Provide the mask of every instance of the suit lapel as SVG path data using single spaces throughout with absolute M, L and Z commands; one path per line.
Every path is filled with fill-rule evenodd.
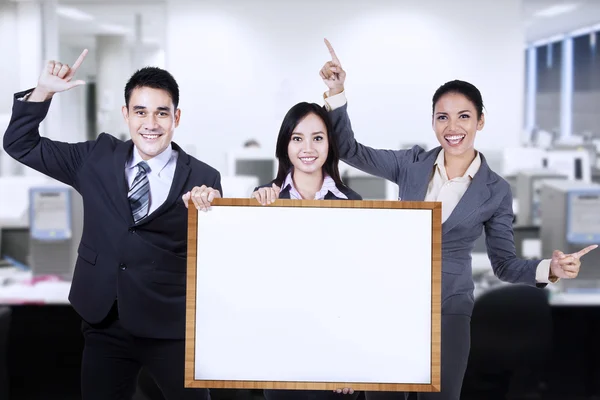
M 190 160 L 190 156 L 186 153 L 176 144 L 172 142 L 173 151 L 174 150 L 178 152 L 176 167 L 173 179 L 167 199 L 153 212 L 138 223 L 141 225 L 147 223 L 159 216 L 167 210 L 177 201 L 178 201 L 190 174 L 191 170 L 189 166 Z
M 422 161 L 410 164 L 407 167 L 406 182 L 406 188 L 404 191 L 402 201 L 424 201 L 433 171 L 435 161 L 439 152 L 439 151 Z
M 288 186 L 280 192 L 278 198 L 281 199 L 290 199 L 290 187 Z
M 130 141 L 119 143 L 113 154 L 113 163 L 114 173 L 117 185 L 117 190 L 111 194 L 113 200 L 116 205 L 117 210 L 129 225 L 133 224 L 133 217 L 127 195 L 128 193 L 128 184 L 125 173 L 125 169 L 127 161 L 131 155 L 134 144 Z
M 442 235 L 444 235 L 463 221 L 485 203 L 491 196 L 489 185 L 495 181 L 490 174 L 490 170 L 482 154 L 481 156 L 481 165 L 478 171 L 473 178 L 471 183 L 462 197 L 446 221 L 442 225 Z

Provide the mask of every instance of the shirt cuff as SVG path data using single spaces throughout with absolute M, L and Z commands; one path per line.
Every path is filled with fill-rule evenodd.
M 550 279 L 550 267 L 551 259 L 546 259 L 539 262 L 536 271 L 536 283 L 554 283 L 559 279 L 555 278 Z
M 33 91 L 30 91 L 30 92 L 19 98 L 16 99 L 20 101 L 24 101 L 26 102 Z
M 345 96 L 345 90 L 340 93 L 332 96 L 329 96 L 329 92 L 324 92 L 323 97 L 325 102 L 325 106 L 328 111 L 332 111 L 345 105 L 347 101 L 346 97 Z

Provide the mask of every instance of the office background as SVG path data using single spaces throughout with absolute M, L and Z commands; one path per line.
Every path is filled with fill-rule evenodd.
M 475 84 L 483 94 L 487 124 L 475 142 L 493 168 L 513 185 L 516 249 L 522 258 L 548 256 L 551 248 L 577 249 L 600 241 L 600 115 L 598 108 L 600 97 L 600 0 L 397 0 L 301 0 L 161 0 L 0 0 L 0 52 L 3 56 L 0 78 L 0 132 L 8 125 L 14 93 L 34 87 L 42 67 L 49 58 L 72 64 L 84 48 L 91 50 L 76 76 L 88 84 L 55 96 L 49 114 L 41 128 L 42 135 L 69 142 L 93 139 L 102 131 L 127 139 L 129 135 L 121 114 L 125 81 L 138 68 L 150 64 L 168 69 L 180 84 L 182 117 L 173 139 L 187 152 L 221 170 L 225 197 L 247 197 L 255 185 L 269 181 L 275 173 L 274 149 L 279 126 L 288 108 L 300 101 L 323 103 L 324 86 L 317 72 L 330 57 L 322 38 L 329 38 L 348 74 L 346 89 L 353 126 L 359 140 L 374 147 L 403 148 L 418 144 L 428 149 L 438 145 L 431 128 L 431 96 L 446 80 L 463 79 Z M 81 340 L 77 318 L 65 302 L 81 223 L 80 202 L 77 195 L 17 163 L 0 150 L 0 303 L 6 304 L 0 321 L 0 399 L 77 399 Z M 594 339 L 600 331 L 600 255 L 584 258 L 582 279 L 533 293 L 525 288 L 507 288 L 493 276 L 482 236 L 473 252 L 473 273 L 478 301 L 473 319 L 473 348 L 463 398 L 600 399 L 600 351 Z M 344 181 L 366 199 L 397 199 L 396 185 L 341 165 Z M 156 399 L 140 388 L 139 398 Z M 524 362 L 517 354 L 526 355 L 537 363 Z M 560 337 L 574 338 L 568 347 Z M 68 231 L 60 242 L 55 234 Z

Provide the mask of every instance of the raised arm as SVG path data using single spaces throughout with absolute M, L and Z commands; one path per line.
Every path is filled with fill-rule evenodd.
M 403 168 L 409 163 L 415 162 L 422 149 L 416 148 L 405 150 L 391 150 L 377 149 L 361 144 L 355 139 L 347 109 L 344 87 L 346 73 L 343 69 L 340 61 L 329 41 L 325 39 L 332 61 L 326 62 L 319 74 L 329 89 L 325 99 L 326 107 L 329 112 L 341 159 L 345 162 L 363 171 L 392 181 L 396 183 Z
M 72 67 L 55 61 L 50 61 L 40 75 L 36 88 L 32 91 L 21 92 L 15 95 L 11 120 L 3 138 L 3 147 L 8 154 L 18 161 L 38 171 L 69 185 L 76 187 L 76 175 L 95 142 L 85 142 L 73 144 L 55 141 L 39 135 L 39 126 L 46 116 L 50 106 L 51 100 L 54 94 L 85 84 L 82 80 L 73 80 L 75 73 L 87 54 L 87 50 L 84 50 Z

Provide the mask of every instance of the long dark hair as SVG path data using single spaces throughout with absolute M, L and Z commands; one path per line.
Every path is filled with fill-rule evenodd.
M 345 186 L 342 182 L 338 167 L 339 161 L 339 153 L 335 137 L 332 133 L 332 127 L 331 122 L 327 113 L 322 107 L 314 103 L 301 102 L 292 107 L 287 113 L 284 118 L 280 129 L 276 146 L 276 156 L 278 160 L 278 171 L 277 176 L 273 182 L 278 186 L 282 185 L 286 177 L 293 167 L 288 154 L 288 147 L 293 133 L 298 124 L 309 114 L 314 114 L 322 120 L 326 128 L 329 147 L 327 158 L 323 166 L 323 171 L 329 175 L 338 186 Z

